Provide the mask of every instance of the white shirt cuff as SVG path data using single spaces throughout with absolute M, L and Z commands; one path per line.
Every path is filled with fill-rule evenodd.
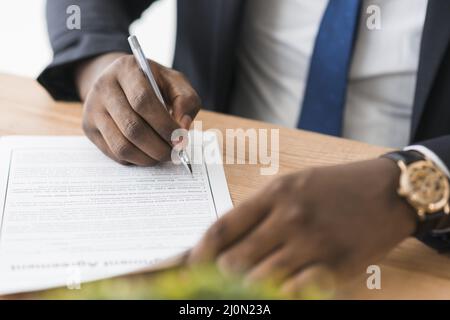
M 450 178 L 450 174 L 449 170 L 442 160 L 432 151 L 426 147 L 421 145 L 414 145 L 404 148 L 404 151 L 416 151 L 424 155 L 424 156 L 432 161 Z

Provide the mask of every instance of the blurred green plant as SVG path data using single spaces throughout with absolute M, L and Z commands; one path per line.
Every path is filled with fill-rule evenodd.
M 183 299 L 192 300 L 223 300 L 227 299 L 246 300 L 253 299 L 258 300 L 281 299 L 288 299 L 292 297 L 281 294 L 277 287 L 269 282 L 245 285 L 240 277 L 223 276 L 215 267 L 208 266 L 189 269 L 180 269 L 162 272 L 157 274 L 149 274 L 133 275 L 88 283 L 83 284 L 79 290 L 70 290 L 66 288 L 55 289 L 33 294 L 24 298 L 43 299 L 159 299 L 179 300 Z M 318 287 L 313 286 L 302 291 L 301 295 L 296 297 L 303 299 L 327 299 L 331 297 L 329 293 L 321 291 Z

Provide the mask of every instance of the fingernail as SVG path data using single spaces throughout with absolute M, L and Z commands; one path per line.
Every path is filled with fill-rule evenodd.
M 180 121 L 180 124 L 184 129 L 189 130 L 190 126 L 191 126 L 192 122 L 193 119 L 188 115 L 187 114 L 183 116 Z

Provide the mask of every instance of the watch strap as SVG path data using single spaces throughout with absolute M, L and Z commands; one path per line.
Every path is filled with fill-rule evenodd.
M 416 151 L 398 151 L 392 152 L 385 154 L 381 157 L 386 158 L 393 160 L 395 162 L 402 161 L 407 165 L 411 164 L 418 161 L 422 161 L 425 160 L 425 156 L 420 153 Z

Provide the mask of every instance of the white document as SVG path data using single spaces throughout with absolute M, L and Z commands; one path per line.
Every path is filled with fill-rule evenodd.
M 106 157 L 85 137 L 2 137 L 0 144 L 0 295 L 76 284 L 128 273 L 151 267 L 187 250 L 197 242 L 207 228 L 232 206 L 221 161 L 198 161 L 193 165 L 194 175 L 187 173 L 182 165 L 176 165 L 170 162 L 153 168 L 142 168 L 120 165 Z M 200 150 L 201 155 L 208 140 L 208 154 L 221 159 L 216 137 L 210 133 L 194 140 L 197 144 L 187 151 Z

